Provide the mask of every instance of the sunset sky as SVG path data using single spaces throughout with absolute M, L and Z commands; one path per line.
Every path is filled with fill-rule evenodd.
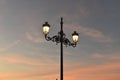
M 42 29 L 42 25 L 47 20 L 51 26 L 49 35 L 52 36 L 56 35 L 60 30 L 60 17 L 63 17 L 64 21 L 64 33 L 66 33 L 66 37 L 72 41 L 71 35 L 75 29 L 79 34 L 79 41 L 76 48 L 70 47 L 71 46 L 65 47 L 64 45 L 64 80 L 120 80 L 120 0 L 0 0 L 0 80 L 56 80 L 56 78 L 59 80 L 60 68 L 59 70 L 60 60 L 60 45 L 55 43 L 46 41 L 43 34 Z

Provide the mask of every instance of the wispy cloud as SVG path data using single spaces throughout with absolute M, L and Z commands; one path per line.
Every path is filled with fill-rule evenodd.
M 74 27 L 74 31 L 75 30 L 81 34 L 84 34 L 82 35 L 87 36 L 91 38 L 91 39 L 95 39 L 96 41 L 103 42 L 113 42 L 113 39 L 110 37 L 106 35 L 102 32 L 98 30 L 90 28 L 87 28 L 79 25 L 75 25 L 71 24 L 70 26 L 70 24 L 66 24 L 65 27 L 66 30 L 70 30 L 68 29 L 73 30 Z
M 75 6 L 79 7 L 77 8 L 77 12 L 76 13 L 72 12 L 71 13 L 69 12 L 63 13 L 62 16 L 66 18 L 68 21 L 72 19 L 74 20 L 78 20 L 79 18 L 84 19 L 89 16 L 89 12 L 88 11 L 85 7 L 81 6 L 79 4 Z M 65 12 L 65 11 L 64 10 L 64 12 Z M 67 14 L 66 15 L 66 13 L 67 13 Z
M 96 53 L 91 56 L 94 58 L 103 58 L 104 56 L 102 54 Z
M 120 79 L 119 76 L 120 63 L 118 62 L 108 62 L 110 63 L 105 63 L 97 65 L 91 65 L 82 67 L 81 65 L 75 64 L 77 63 L 70 65 L 72 64 L 65 64 L 64 80 L 65 79 L 73 80 L 77 79 L 81 79 L 85 80 L 87 79 L 92 80 L 113 80 L 117 79 L 118 80 Z M 37 69 L 35 66 L 36 69 L 31 70 L 33 71 L 25 72 L 21 72 L 11 73 L 13 72 L 5 73 L 5 72 L 0 74 L 0 79 L 19 79 L 17 78 L 22 79 L 29 79 L 31 76 L 31 80 L 32 80 L 32 77 L 35 77 L 33 78 L 34 80 L 37 76 L 38 79 L 44 78 L 42 79 L 47 79 L 52 80 L 58 78 L 59 80 L 59 73 L 56 71 L 60 70 L 58 69 L 58 65 L 53 67 L 50 64 L 49 66 L 50 68 L 43 66 L 43 68 L 40 68 L 42 67 L 38 65 Z M 17 60 L 10 60 L 10 62 L 19 62 L 31 64 L 34 65 L 32 64 L 41 64 L 40 62 L 36 63 L 36 62 L 34 63 L 34 60 L 27 59 L 23 58 L 24 61 L 23 61 L 20 59 L 16 61 Z M 67 69 L 68 68 L 70 69 Z M 99 76 L 99 79 L 98 78 Z
M 103 59 L 116 60 L 120 60 L 120 53 L 119 55 L 120 52 L 116 52 L 112 53 L 103 53 L 105 54 L 101 53 L 94 53 L 90 56 L 93 58 L 99 59 Z
M 120 60 L 120 55 L 110 55 L 110 59 L 115 60 Z
M 29 80 L 34 80 L 36 78 L 41 79 L 42 78 L 46 79 L 44 78 L 48 79 L 50 75 L 51 80 L 53 78 L 52 75 L 54 75 L 58 74 L 58 65 L 56 66 L 57 65 L 51 66 L 54 64 L 51 65 L 38 65 L 34 67 L 33 66 L 29 66 L 27 69 L 30 71 L 22 71 L 18 72 L 20 71 L 16 72 L 18 71 L 14 72 L 8 72 L 0 73 L 0 79 L 19 79 L 24 80 L 22 79 L 27 79 L 32 78 Z M 55 76 L 53 77 L 58 77 L 56 76 Z M 40 62 L 39 64 L 41 64 Z M 18 67 L 17 69 L 19 69 Z
M 46 41 L 42 38 L 41 37 L 39 33 L 35 32 L 26 32 L 25 35 L 27 39 L 33 42 L 37 43 L 41 42 L 45 42 Z
M 66 76 L 65 79 L 73 80 L 77 79 L 88 80 L 88 79 L 91 80 L 111 80 L 120 79 L 119 75 L 117 74 L 120 73 L 120 71 L 118 71 L 120 68 L 120 63 L 105 63 L 105 64 L 93 66 L 82 67 L 74 69 L 72 69 L 68 71 L 66 71 L 65 76 Z M 71 75 L 73 76 L 70 76 Z
M 58 78 L 58 75 L 52 74 L 51 73 L 52 71 L 48 71 L 46 68 L 43 72 L 42 74 L 41 71 L 37 70 L 39 71 L 27 72 L 13 73 L 0 73 L 0 79 L 19 79 L 24 80 L 25 79 L 34 80 L 35 78 L 42 79 L 40 78 L 45 79 L 49 79 L 50 80 Z M 44 72 L 47 71 L 48 73 Z M 47 74 L 48 76 L 46 76 Z M 49 76 L 49 75 L 50 75 L 51 76 Z M 50 72 L 50 73 L 49 73 L 49 72 Z
M 79 66 L 75 68 L 72 67 L 71 69 L 67 70 L 65 69 L 64 75 L 64 79 L 71 80 L 77 80 L 81 79 L 84 80 L 89 80 L 87 79 L 92 80 L 113 80 L 118 79 L 116 80 L 120 79 L 119 76 L 118 72 L 119 74 L 120 72 L 119 71 L 120 67 L 120 63 L 103 63 L 105 64 L 97 65 L 89 66 L 81 67 Z M 51 80 L 55 78 L 58 78 L 59 80 L 59 74 L 57 73 L 53 73 L 55 74 L 43 75 L 40 77 Z M 71 64 L 70 66 L 72 66 Z M 74 64 L 73 66 L 75 66 Z
M 52 64 L 53 65 L 58 65 L 56 63 L 52 63 L 54 61 L 52 60 L 44 60 L 43 62 L 43 59 L 37 59 L 26 57 L 22 55 L 20 55 L 16 53 L 8 53 L 10 54 L 2 55 L 0 57 L 0 62 L 4 62 L 13 63 L 17 64 L 15 63 L 20 64 L 25 64 L 33 66 L 38 66 L 51 65 L 51 62 Z M 44 63 L 44 61 L 45 61 L 45 62 Z
M 0 48 L 0 51 L 5 51 L 11 48 L 20 43 L 20 40 L 17 40 L 12 43 L 8 44 L 5 46 Z

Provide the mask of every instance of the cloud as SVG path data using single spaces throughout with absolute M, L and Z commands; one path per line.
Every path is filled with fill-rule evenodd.
M 44 42 L 46 41 L 42 38 L 41 37 L 37 32 L 26 32 L 25 35 L 28 40 L 36 43 Z
M 51 63 L 52 64 L 47 64 L 41 61 L 34 60 L 25 58 L 21 58 L 20 60 L 20 58 L 16 60 L 16 58 L 15 57 L 11 57 L 9 60 L 10 64 L 12 62 L 13 63 L 17 63 L 15 67 L 12 67 L 16 69 L 16 71 L 10 72 L 11 71 L 6 71 L 2 73 L 0 73 L 0 79 L 19 79 L 24 80 L 22 79 L 27 79 L 32 78 L 29 80 L 33 80 L 37 77 L 40 79 L 45 77 L 43 76 L 49 75 L 47 76 L 52 75 L 53 75 L 57 73 L 58 73 L 58 66 L 60 65 L 55 65 Z M 22 63 L 29 64 L 29 67 L 25 67 L 27 65 L 21 65 L 19 66 L 18 63 Z M 24 70 L 25 71 L 20 71 L 20 73 L 18 69 L 20 69 L 23 68 Z M 15 58 L 15 60 L 13 59 L 12 61 L 11 58 Z M 23 67 L 19 67 L 21 66 L 23 66 Z M 11 69 L 10 67 L 9 69 Z M 27 72 L 26 70 L 27 68 Z
M 74 80 L 81 80 L 79 79 L 85 80 L 89 80 L 87 79 L 92 80 L 116 80 L 120 79 L 119 75 L 120 73 L 119 68 L 120 70 L 120 63 L 105 63 L 101 65 L 92 66 L 80 67 L 73 69 L 70 70 L 65 72 L 65 77 L 66 75 L 65 79 Z
M 96 53 L 91 56 L 94 58 L 104 58 L 104 56 L 102 54 Z
M 116 60 L 120 60 L 120 53 L 119 55 L 120 52 L 116 52 L 112 53 L 106 53 L 108 54 L 104 53 L 105 54 L 101 53 L 94 53 L 90 56 L 93 58 L 99 59 L 103 59 Z
M 91 37 L 90 38 L 100 42 L 113 42 L 113 39 L 110 37 L 103 34 L 103 32 L 101 32 L 98 30 L 90 28 L 83 27 L 79 25 L 75 25 L 71 24 L 72 25 L 68 24 L 65 24 L 65 29 L 68 30 L 73 30 L 73 27 L 75 31 L 76 30 L 79 34 L 83 34 L 85 36 Z
M 2 55 L 0 57 L 0 64 L 2 61 L 2 65 L 4 65 L 4 63 L 9 63 L 7 64 L 8 66 L 12 65 L 16 65 L 13 67 L 12 68 L 15 68 L 15 72 L 14 69 L 12 72 L 11 70 L 9 71 L 4 70 L 4 67 L 2 71 L 4 72 L 2 73 L 0 73 L 0 79 L 21 79 L 23 80 L 24 78 L 29 79 L 30 77 L 34 77 L 35 80 L 35 77 L 39 77 L 39 80 L 42 76 L 47 75 L 55 74 L 58 70 L 58 67 L 59 65 L 55 63 L 52 63 L 51 60 L 47 60 L 47 63 L 46 60 L 38 59 L 29 58 L 15 53 L 8 53 L 10 54 Z M 20 71 L 19 73 L 19 70 L 18 69 L 22 70 L 21 69 L 25 71 Z M 11 67 L 9 68 L 10 70 L 11 68 Z M 26 66 L 27 65 L 29 66 Z
M 72 67 L 72 68 L 68 70 L 64 69 L 65 70 L 64 73 L 64 79 L 67 80 L 81 80 L 79 79 L 85 80 L 89 80 L 87 79 L 92 80 L 114 80 L 118 79 L 116 80 L 120 79 L 119 76 L 120 70 L 119 72 L 120 67 L 120 63 L 103 63 L 105 64 L 97 65 L 89 66 L 81 67 L 79 66 L 75 68 Z M 59 80 L 59 74 L 57 73 L 53 73 L 55 74 L 49 74 L 43 75 L 40 77 L 51 80 L 54 79 L 58 78 Z M 71 64 L 70 66 L 72 66 Z M 73 66 L 75 66 L 74 64 Z
M 52 71 L 52 68 L 51 71 L 47 70 L 47 69 L 43 69 L 42 72 L 39 70 L 38 71 L 32 71 L 32 72 L 19 72 L 19 73 L 0 73 L 0 79 L 21 79 L 21 80 L 24 80 L 24 79 L 34 80 L 35 78 L 41 79 L 42 78 L 42 79 L 45 79 L 46 78 L 46 79 L 52 80 L 53 79 L 59 78 L 57 77 L 58 75 L 51 74 Z M 48 75 L 47 77 L 46 75 Z M 51 75 L 49 76 L 49 75 Z M 46 71 L 46 72 L 45 71 Z M 47 72 L 48 72 L 48 73 Z M 49 72 L 50 72 L 50 73 Z M 48 74 L 49 73 L 49 74 Z
M 120 55 L 110 55 L 110 59 L 114 60 L 112 59 L 116 60 L 114 59 L 120 60 Z
M 64 73 L 64 79 L 69 80 L 81 80 L 79 79 L 85 80 L 89 80 L 87 79 L 92 80 L 119 80 L 120 78 L 119 79 L 120 70 L 119 72 L 120 67 L 120 63 L 118 62 L 111 62 L 107 63 L 104 63 L 100 65 L 91 65 L 87 66 L 89 65 L 83 67 L 83 66 L 76 64 L 77 63 L 70 65 L 72 64 L 65 64 L 64 69 L 65 70 Z M 27 79 L 32 78 L 29 80 L 33 80 L 37 78 L 37 79 L 41 79 L 42 78 L 44 80 L 44 79 L 51 80 L 58 78 L 58 80 L 59 80 L 59 78 L 58 65 L 53 67 L 53 66 L 48 65 L 50 66 L 48 67 L 44 66 L 42 69 L 39 65 L 36 69 L 34 68 L 33 67 L 31 72 L 31 70 L 28 72 L 18 72 L 14 73 L 12 72 L 6 73 L 8 72 L 4 73 L 6 72 L 2 73 L 0 73 L 0 79 L 18 79 L 18 78 L 22 80 L 25 79 Z
M 62 13 L 62 16 L 68 20 L 68 21 L 72 19 L 75 20 L 79 20 L 79 18 L 82 19 L 84 19 L 89 16 L 89 12 L 88 12 L 87 8 L 84 7 L 79 5 L 78 3 L 77 7 L 78 5 L 78 8 L 75 13 L 74 11 L 70 13 L 71 12 Z M 64 12 L 65 12 L 65 11 L 64 10 Z M 61 15 L 61 14 L 60 13 L 60 15 Z
M 28 58 L 17 56 L 13 55 L 15 56 L 11 55 L 13 56 L 1 56 L 0 58 L 0 62 L 4 62 L 15 63 L 19 63 L 33 65 L 38 65 L 38 61 L 33 60 Z
M 9 44 L 4 47 L 2 47 L 1 46 L 0 51 L 5 51 L 11 48 L 20 43 L 20 40 L 17 40 L 13 42 L 14 43 Z
M 112 52 L 111 54 L 107 54 L 107 57 L 112 60 L 116 60 L 119 61 L 120 59 L 120 51 L 115 51 L 117 52 Z

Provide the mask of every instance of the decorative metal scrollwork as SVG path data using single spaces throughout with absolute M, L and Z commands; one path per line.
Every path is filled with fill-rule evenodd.
M 59 31 L 58 34 L 52 37 L 48 36 L 50 35 L 45 35 L 45 39 L 48 41 L 52 41 L 57 43 L 56 44 L 60 43 L 61 41 L 61 36 Z M 62 39 L 63 44 L 67 47 L 67 46 L 71 46 L 76 47 L 76 44 L 78 43 L 74 42 L 73 43 L 67 38 L 66 37 L 66 36 L 63 32 L 63 41 Z

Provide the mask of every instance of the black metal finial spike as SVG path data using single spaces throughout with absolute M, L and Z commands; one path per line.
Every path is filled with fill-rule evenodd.
M 61 24 L 63 24 L 63 17 L 61 17 Z
M 61 22 L 63 22 L 63 17 L 61 17 Z

